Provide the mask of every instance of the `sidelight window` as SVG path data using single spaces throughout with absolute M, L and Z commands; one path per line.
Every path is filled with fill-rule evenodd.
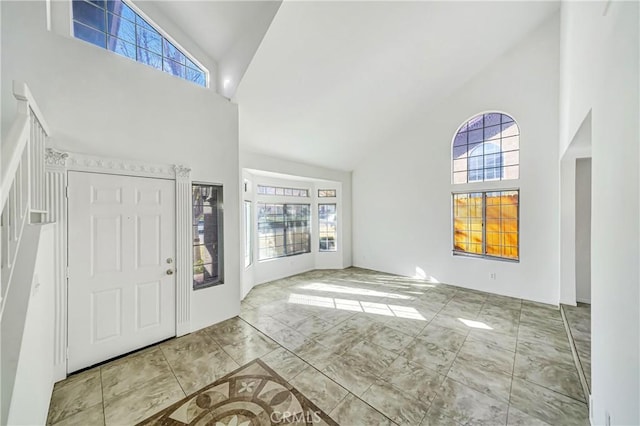
M 192 219 L 193 251 L 193 289 L 198 289 L 216 285 L 223 283 L 223 274 L 222 245 L 223 241 L 222 204 L 222 186 L 205 184 L 192 184 Z

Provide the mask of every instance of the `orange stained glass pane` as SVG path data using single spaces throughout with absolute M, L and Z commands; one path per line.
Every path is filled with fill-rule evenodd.
M 507 245 L 517 247 L 519 242 L 518 233 L 516 232 L 511 232 L 507 233 L 504 233 L 504 244 Z
M 506 258 L 517 259 L 519 256 L 519 251 L 517 247 L 513 247 L 505 246 L 502 249 L 502 256 Z
M 510 232 L 517 233 L 518 231 L 518 221 L 515 219 L 502 219 L 501 224 L 501 231 L 504 232 Z
M 482 254 L 482 244 L 471 244 L 467 252 L 477 254 Z
M 487 254 L 491 255 L 500 256 L 501 254 L 501 247 L 498 245 L 493 246 L 491 245 L 487 245 Z

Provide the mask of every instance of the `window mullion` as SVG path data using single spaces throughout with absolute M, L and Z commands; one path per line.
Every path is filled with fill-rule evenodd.
M 483 255 L 487 255 L 486 242 L 487 241 L 486 234 L 486 227 L 487 229 L 486 222 L 487 224 L 486 217 L 486 201 L 487 193 L 483 191 L 482 204 L 482 247 Z
M 287 204 L 283 204 L 284 224 L 284 248 L 285 256 L 289 256 L 288 237 L 289 222 L 288 213 L 287 215 L 288 208 Z

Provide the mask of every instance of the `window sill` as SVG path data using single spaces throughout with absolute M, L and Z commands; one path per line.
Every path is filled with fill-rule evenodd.
M 503 262 L 512 263 L 520 263 L 520 259 L 513 259 L 494 256 L 488 255 L 484 255 L 476 254 L 461 252 L 453 250 L 452 253 L 453 256 L 458 257 L 456 256 L 480 259 L 499 261 Z
M 224 281 L 221 281 L 217 282 L 205 284 L 191 287 L 195 291 L 217 286 L 225 284 L 224 283 Z

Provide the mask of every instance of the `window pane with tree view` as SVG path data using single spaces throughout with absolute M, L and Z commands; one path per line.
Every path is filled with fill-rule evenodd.
M 258 261 L 310 252 L 310 204 L 293 204 L 257 203 L 258 215 L 257 219 L 258 227 L 258 250 L 259 254 Z
M 222 255 L 222 186 L 195 184 L 192 187 L 192 224 L 193 246 L 193 283 L 194 289 L 202 288 L 223 283 L 223 279 L 221 253 Z
M 319 229 L 318 227 L 319 237 L 319 251 L 336 251 L 337 249 L 336 245 L 337 233 L 337 208 L 336 204 L 319 204 L 318 209 Z

